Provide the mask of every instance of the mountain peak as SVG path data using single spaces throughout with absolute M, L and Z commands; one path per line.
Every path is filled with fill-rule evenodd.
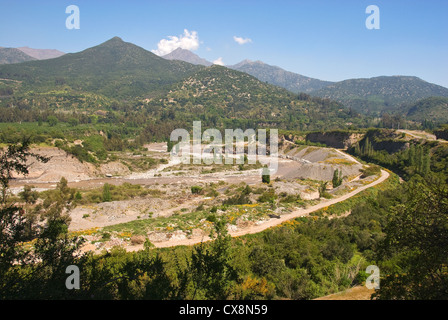
M 106 41 L 101 44 L 100 43 L 100 47 L 102 45 L 121 45 L 125 43 L 127 43 L 120 38 L 121 37 L 116 36 Z
M 116 36 L 112 38 L 108 41 L 123 42 L 124 42 L 120 37 Z
M 40 60 L 55 58 L 59 57 L 65 54 L 65 53 L 55 49 L 39 49 L 31 48 L 27 46 L 23 47 L 21 47 L 17 48 L 17 49 L 34 58 Z
M 213 64 L 212 63 L 202 58 L 190 51 L 179 47 L 168 54 L 167 54 L 161 57 L 168 60 L 179 60 L 187 62 L 192 64 L 199 65 L 210 66 Z
M 243 67 L 247 65 L 266 65 L 265 63 L 259 60 L 254 61 L 247 59 L 244 60 L 232 66 L 228 66 L 231 68 L 236 69 Z
M 29 61 L 36 60 L 36 59 L 16 48 L 0 48 L 0 64 L 11 64 Z
M 247 73 L 265 82 L 282 87 L 294 93 L 303 92 L 308 92 L 322 88 L 330 84 L 330 82 L 319 80 L 284 70 L 279 67 L 269 65 L 259 60 L 253 61 L 246 59 L 235 65 L 228 67 L 230 68 Z

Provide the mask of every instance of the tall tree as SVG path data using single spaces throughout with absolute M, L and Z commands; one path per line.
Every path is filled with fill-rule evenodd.
M 448 187 L 442 178 L 432 175 L 426 179 L 416 176 L 407 184 L 402 187 L 402 191 L 406 196 L 407 200 L 394 207 L 391 211 L 385 231 L 387 235 L 380 247 L 379 254 L 379 261 L 383 261 L 381 273 L 387 275 L 382 278 L 378 298 L 383 299 L 448 299 Z

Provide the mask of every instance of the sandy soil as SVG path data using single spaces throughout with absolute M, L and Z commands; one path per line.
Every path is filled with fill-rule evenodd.
M 322 297 L 313 300 L 371 300 L 371 295 L 376 291 L 373 289 L 368 289 L 367 287 L 363 286 L 358 286 L 346 290 L 342 292 L 337 293 Z
M 11 182 L 11 188 L 14 193 L 20 192 L 25 184 L 33 184 L 39 191 L 55 188 L 62 175 L 68 179 L 70 187 L 83 188 L 98 188 L 106 183 L 120 185 L 125 182 L 166 191 L 167 196 L 103 203 L 75 208 L 71 213 L 72 221 L 69 230 L 81 230 L 112 225 L 150 217 L 147 212 L 151 212 L 151 217 L 168 216 L 183 208 L 187 212 L 198 206 L 204 197 L 193 197 L 189 189 L 194 185 L 223 182 L 228 185 L 243 182 L 250 185 L 261 184 L 261 169 L 247 170 L 240 171 L 236 169 L 203 174 L 200 168 L 185 170 L 176 169 L 177 161 L 170 161 L 146 172 L 132 173 L 120 163 L 111 163 L 96 167 L 90 164 L 80 162 L 57 148 L 39 148 L 32 151 L 52 157 L 49 163 L 32 163 L 30 167 L 30 175 L 24 179 L 19 177 Z M 281 181 L 274 183 L 277 192 L 292 194 L 300 193 L 303 199 L 318 199 L 318 191 L 304 184 L 299 183 L 296 179 L 331 180 L 335 168 L 341 168 L 345 176 L 357 176 L 362 165 L 355 159 L 336 149 L 328 148 L 304 147 L 279 154 L 277 172 L 271 176 L 271 182 L 280 177 Z M 388 177 L 388 173 L 383 170 L 381 178 L 372 183 L 365 185 L 354 179 L 350 182 L 343 183 L 343 187 L 349 187 L 356 189 L 340 197 L 322 201 L 315 206 L 280 215 L 276 218 L 250 225 L 241 225 L 229 231 L 232 236 L 240 236 L 246 234 L 259 232 L 288 220 L 305 215 L 337 202 L 343 201 L 367 188 L 382 182 Z M 194 244 L 209 239 L 199 232 L 191 238 L 173 237 L 166 241 L 154 242 L 159 247 Z M 147 149 L 157 154 L 166 154 L 166 143 L 148 144 Z M 104 178 L 106 172 L 119 175 L 114 177 Z M 351 164 L 337 165 L 342 160 Z M 259 158 L 260 162 L 266 162 L 267 158 Z M 142 247 L 129 248 L 137 250 Z M 364 179 L 365 184 L 370 179 Z
M 264 223 L 258 225 L 254 225 L 244 230 L 230 231 L 229 233 L 232 237 L 236 237 L 244 235 L 257 233 L 280 224 L 288 220 L 308 215 L 310 213 L 331 205 L 345 200 L 367 189 L 383 182 L 389 177 L 389 173 L 383 170 L 382 169 L 380 178 L 371 183 L 358 188 L 357 189 L 338 198 L 328 199 L 323 200 L 318 204 L 309 207 L 305 209 L 300 209 L 288 214 L 283 215 L 279 218 L 274 218 L 269 220 Z M 194 237 L 187 239 L 175 240 L 171 240 L 154 243 L 155 247 L 169 247 L 183 245 L 193 245 L 204 241 L 208 241 L 211 239 L 208 237 Z M 129 250 L 139 250 L 143 248 L 143 246 L 134 246 L 126 248 Z

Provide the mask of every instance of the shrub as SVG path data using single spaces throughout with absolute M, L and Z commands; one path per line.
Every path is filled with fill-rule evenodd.
M 199 186 L 192 186 L 191 189 L 192 194 L 200 194 L 202 192 L 203 188 Z
M 365 178 L 369 176 L 380 174 L 381 170 L 381 169 L 379 166 L 375 165 L 371 165 L 368 167 L 360 170 L 362 174 L 361 177 L 361 178 Z
M 277 198 L 277 195 L 275 194 L 275 190 L 271 189 L 271 190 L 266 191 L 256 200 L 263 203 L 263 202 L 274 203 Z
M 270 175 L 269 170 L 266 166 L 264 169 L 263 167 L 262 178 L 262 183 L 264 183 L 269 184 L 270 182 Z
M 112 198 L 110 190 L 110 186 L 107 182 L 103 187 L 103 191 L 102 198 L 103 202 L 109 202 L 113 199 Z
M 249 198 L 248 195 L 244 194 L 240 194 L 229 198 L 223 201 L 223 205 L 239 205 L 248 204 L 252 204 L 252 203 Z

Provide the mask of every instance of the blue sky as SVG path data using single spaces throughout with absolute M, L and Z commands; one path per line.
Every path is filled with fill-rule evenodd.
M 45 48 L 56 49 L 66 52 L 77 52 L 101 43 L 115 36 L 149 50 L 157 50 L 159 42 L 163 39 L 176 43 L 174 36 L 198 55 L 210 61 L 220 59 L 227 65 L 235 64 L 244 59 L 259 60 L 304 75 L 330 81 L 386 75 L 413 75 L 448 88 L 448 27 L 446 20 L 448 1 L 440 0 L 347 0 L 265 1 L 261 0 L 191 1 L 182 0 L 160 1 L 82 1 L 76 0 L 38 1 L 0 0 L 0 46 L 7 47 L 28 46 L 34 48 Z M 380 30 L 368 30 L 364 24 L 368 16 L 365 12 L 368 5 L 377 5 L 380 10 Z M 80 30 L 70 30 L 65 27 L 65 20 L 70 15 L 64 12 L 68 5 L 78 5 L 80 12 Z M 242 45 L 234 40 L 234 36 L 252 40 Z

